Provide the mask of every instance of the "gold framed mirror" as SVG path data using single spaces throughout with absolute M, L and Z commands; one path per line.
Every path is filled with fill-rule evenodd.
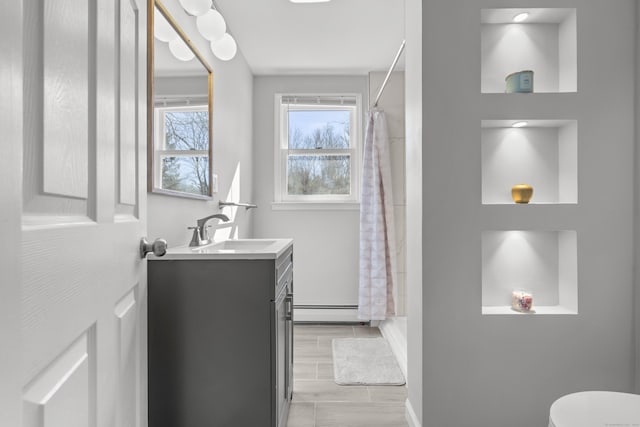
M 148 92 L 147 145 L 147 192 L 184 197 L 207 199 L 212 198 L 212 114 L 213 70 L 181 27 L 160 0 L 148 0 L 148 38 L 147 87 Z

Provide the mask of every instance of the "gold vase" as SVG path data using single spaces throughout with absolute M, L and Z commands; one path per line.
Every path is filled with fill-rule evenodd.
M 533 187 L 527 184 L 517 184 L 512 187 L 512 197 L 515 203 L 524 204 L 529 203 L 533 194 Z

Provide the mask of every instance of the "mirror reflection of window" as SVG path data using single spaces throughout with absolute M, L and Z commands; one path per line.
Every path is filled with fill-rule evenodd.
M 148 105 L 151 122 L 148 148 L 149 162 L 149 191 L 171 195 L 201 198 L 210 198 L 213 193 L 210 185 L 212 174 L 211 119 L 212 74 L 211 69 L 174 20 L 158 0 L 154 0 L 155 7 L 154 20 L 153 54 L 152 59 L 153 68 L 150 73 L 153 83 Z
M 208 105 L 203 105 L 160 107 L 156 107 L 156 115 L 157 129 L 155 141 L 155 156 L 156 162 L 155 169 L 160 176 L 156 176 L 156 182 L 162 190 L 176 191 L 207 196 L 209 192 L 209 155 L 209 120 Z

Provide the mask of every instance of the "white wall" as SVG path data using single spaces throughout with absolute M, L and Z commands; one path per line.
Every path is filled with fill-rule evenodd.
M 294 239 L 295 255 L 295 283 L 296 305 L 358 305 L 358 266 L 359 212 L 357 204 L 350 209 L 307 210 L 275 210 L 271 207 L 274 199 L 274 105 L 276 93 L 359 93 L 363 95 L 363 107 L 367 105 L 367 80 L 365 76 L 327 77 L 259 76 L 254 79 L 254 137 L 253 154 L 255 159 L 254 180 L 254 200 L 261 207 L 255 212 L 254 235 L 259 238 L 276 237 L 289 237 Z
M 392 74 L 378 103 L 378 108 L 384 110 L 387 121 L 391 159 L 392 188 L 393 196 L 397 259 L 396 316 L 406 316 L 406 228 L 405 165 L 405 87 L 404 72 L 395 70 Z M 369 72 L 369 98 L 373 103 L 388 71 Z
M 456 426 L 535 427 L 548 424 L 548 408 L 558 397 L 576 391 L 594 389 L 632 391 L 634 384 L 633 265 L 633 201 L 624 187 L 634 180 L 634 84 L 636 0 L 603 3 L 595 0 L 567 0 L 561 7 L 577 7 L 578 93 L 518 95 L 480 94 L 480 4 L 474 0 L 427 0 L 423 2 L 423 108 L 423 265 L 422 350 L 423 370 L 422 425 L 426 427 Z M 508 206 L 481 206 L 480 120 L 493 118 L 574 119 L 578 121 L 578 205 L 531 205 L 517 214 Z M 481 232 L 494 229 L 520 229 L 525 226 L 530 229 L 577 230 L 579 313 L 575 315 L 485 316 L 481 315 Z M 550 1 L 494 0 L 490 7 L 556 6 Z
M 558 75 L 559 51 L 558 40 L 559 24 L 531 24 L 515 27 L 509 24 L 503 25 L 482 25 L 482 92 L 504 92 L 505 84 L 505 76 L 515 71 L 528 70 L 534 70 L 534 91 L 539 92 L 554 92 L 558 90 Z M 536 43 L 545 47 L 541 48 Z
M 407 327 L 407 419 L 412 427 L 417 427 L 423 424 L 422 407 L 423 382 L 422 337 L 422 195 L 422 79 L 423 58 L 422 53 L 422 0 L 405 0 L 405 38 L 406 42 L 405 61 L 405 93 L 406 137 L 405 158 L 406 178 L 405 185 L 407 209 L 406 222 L 406 230 L 407 246 L 406 251 Z
M 533 186 L 535 192 L 531 203 L 557 203 L 559 190 L 559 151 L 558 128 L 525 128 L 521 129 L 505 128 L 483 128 L 481 144 L 482 152 L 482 203 L 512 203 L 511 186 L 520 183 L 525 183 Z
M 227 62 L 221 61 L 214 57 L 207 42 L 199 36 L 195 24 L 195 18 L 186 15 L 176 0 L 164 0 L 163 3 L 186 32 L 212 67 L 214 72 L 213 94 L 213 168 L 218 177 L 219 192 L 215 194 L 213 200 L 205 201 L 148 193 L 148 234 L 151 239 L 162 237 L 167 239 L 170 246 L 185 245 L 190 241 L 191 233 L 186 227 L 194 226 L 197 219 L 215 213 L 221 212 L 218 208 L 218 200 L 252 202 L 253 160 L 252 146 L 253 76 L 240 50 L 234 59 Z M 218 221 L 214 220 L 210 223 L 213 227 L 210 234 L 216 239 L 222 239 L 228 237 L 252 237 L 252 220 L 255 210 L 247 211 L 235 208 L 225 208 L 222 212 L 232 217 L 232 222 L 217 226 Z
M 423 262 L 422 249 L 423 242 L 422 219 L 423 202 L 422 179 L 423 150 L 422 146 L 423 136 L 422 124 L 423 94 L 423 53 L 422 42 L 423 24 L 422 0 L 405 0 L 405 38 L 406 42 L 405 61 L 405 83 L 406 151 L 405 155 L 406 181 L 406 242 L 407 340 L 407 383 L 408 387 L 407 414 L 411 427 L 416 427 L 423 424 L 423 344 L 422 329 L 423 291 L 422 266 Z
M 172 96 L 197 95 L 202 94 L 202 101 L 205 101 L 206 97 L 206 92 L 208 85 L 208 79 L 206 74 L 199 76 L 191 76 L 167 77 L 155 76 L 154 81 L 154 96 L 156 99 L 161 98 L 164 96 Z
M 577 85 L 577 60 L 576 55 L 577 49 L 577 35 L 575 31 L 577 18 L 576 14 L 570 14 L 559 26 L 559 66 L 561 71 L 559 74 L 559 90 L 570 92 L 576 91 Z

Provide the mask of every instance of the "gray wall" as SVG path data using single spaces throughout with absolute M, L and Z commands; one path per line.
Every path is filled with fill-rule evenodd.
M 274 109 L 276 93 L 360 93 L 363 97 L 363 107 L 367 107 L 367 80 L 365 76 L 300 77 L 294 76 L 259 76 L 254 79 L 254 137 L 253 154 L 255 159 L 254 180 L 254 200 L 261 207 L 255 212 L 254 227 L 254 236 L 258 238 L 277 237 L 294 238 L 296 263 L 295 281 L 296 305 L 357 305 L 358 275 L 359 207 L 348 210 L 319 210 L 315 209 L 297 210 L 272 210 L 274 196 Z
M 192 36 L 192 40 L 214 69 L 213 100 L 213 172 L 218 175 L 219 192 L 209 201 L 199 200 L 149 193 L 148 198 L 148 234 L 151 239 L 162 237 L 167 239 L 170 246 L 177 246 L 190 243 L 191 233 L 186 227 L 195 225 L 196 219 L 218 212 L 218 200 L 226 200 L 251 202 L 253 177 L 252 130 L 253 76 L 240 50 L 234 59 L 227 62 L 221 61 L 214 57 L 207 43 L 199 35 L 195 26 L 195 19 L 186 15 L 181 9 L 178 3 L 174 2 L 163 2 L 186 32 Z M 230 216 L 231 222 L 217 227 L 217 219 L 211 222 L 212 228 L 210 234 L 219 239 L 229 237 L 252 237 L 252 216 L 255 210 L 247 211 L 235 208 L 225 208 L 222 212 Z
M 637 148 L 640 147 L 640 4 L 636 3 L 636 68 L 635 72 L 636 78 L 636 84 L 635 88 L 636 98 L 636 129 L 636 160 L 635 167 L 636 177 L 635 182 L 636 186 L 636 211 L 634 216 L 636 221 L 635 229 L 636 231 L 636 255 L 635 262 L 636 266 L 635 273 L 635 322 L 636 358 L 636 381 L 635 392 L 640 394 L 640 249 L 640 228 L 637 223 L 640 218 L 640 199 L 638 191 L 640 187 L 640 150 Z
M 423 2 L 423 217 L 423 367 L 423 427 L 513 427 L 538 427 L 547 424 L 549 407 L 555 399 L 571 392 L 594 389 L 629 391 L 634 389 L 633 250 L 634 204 L 627 186 L 634 180 L 634 82 L 636 1 L 603 2 L 594 0 L 567 0 L 561 6 L 578 8 L 578 93 L 511 96 L 480 94 L 479 27 L 480 7 L 530 7 L 532 2 L 495 0 L 481 4 L 474 0 L 427 0 Z M 578 120 L 579 204 L 527 206 L 516 212 L 508 206 L 482 206 L 480 195 L 480 120 L 502 118 L 515 119 L 524 114 L 527 118 L 562 118 Z M 535 229 L 577 231 L 579 315 L 482 316 L 481 311 L 481 234 L 483 230 Z M 547 1 L 535 5 L 553 7 L 557 4 Z

